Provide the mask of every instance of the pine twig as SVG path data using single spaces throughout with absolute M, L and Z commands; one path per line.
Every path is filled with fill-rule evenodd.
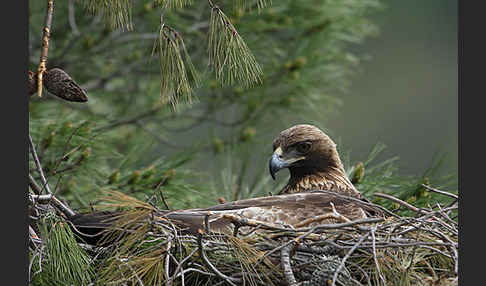
M 371 233 L 371 231 L 364 235 L 362 236 L 358 242 L 353 245 L 353 246 L 343 258 L 341 261 L 341 262 L 334 274 L 333 277 L 332 281 L 331 286 L 335 286 L 336 284 L 337 278 L 339 273 L 344 266 L 344 265 L 346 261 L 356 249 Z
M 222 10 L 210 0 L 208 0 L 211 11 L 208 48 L 209 54 L 209 61 L 216 74 L 216 78 L 224 84 L 232 85 L 237 82 L 247 87 L 259 84 L 263 81 L 262 79 L 263 71 L 250 50 L 242 38 L 231 23 L 228 17 L 224 14 Z
M 52 194 L 46 179 L 41 165 L 39 159 L 34 145 L 31 137 L 29 133 L 29 144 L 31 153 L 38 172 L 39 172 L 41 180 L 43 184 L 43 186 L 49 194 Z
M 372 243 L 373 258 L 374 260 L 376 269 L 378 273 L 379 277 L 383 284 L 384 285 L 386 285 L 386 283 L 381 271 L 379 265 L 376 253 L 376 240 L 375 236 L 376 226 L 373 226 L 371 229 Z M 412 263 L 411 261 L 411 263 L 410 266 Z M 415 251 L 415 248 L 414 249 Z M 412 260 L 413 262 L 413 259 Z
M 422 213 L 426 214 L 430 212 L 427 211 L 422 209 L 420 209 L 404 201 L 394 197 L 393 196 L 381 193 L 374 193 L 373 195 L 378 197 L 387 199 L 397 203 L 411 210 L 420 214 Z
M 76 23 L 75 14 L 75 9 L 74 5 L 75 0 L 69 0 L 68 7 L 68 18 L 69 24 L 71 28 L 72 32 L 75 36 L 79 36 L 81 33 L 78 28 Z
M 41 54 L 40 59 L 40 63 L 37 72 L 37 88 L 38 96 L 41 97 L 42 95 L 42 89 L 43 73 L 47 70 L 46 66 L 48 55 L 50 33 L 52 21 L 54 9 L 54 0 L 47 0 L 47 8 L 45 20 L 45 24 L 43 29 L 42 46 Z
M 283 269 L 283 273 L 288 284 L 288 285 L 292 286 L 297 284 L 297 282 L 292 270 L 290 262 L 290 253 L 294 245 L 292 243 L 282 248 L 281 249 L 280 254 L 282 267 Z
M 447 196 L 451 197 L 455 199 L 458 199 L 458 196 L 454 194 L 444 191 L 436 189 L 424 184 L 421 185 L 421 186 L 432 192 L 433 192 Z
M 133 28 L 132 19 L 132 0 L 106 0 L 102 1 L 96 0 L 86 0 L 82 2 L 84 5 L 91 13 L 103 15 L 108 21 L 112 29 L 113 28 L 119 28 L 130 32 Z
M 31 137 L 29 133 L 29 144 L 31 152 L 33 158 L 38 172 L 39 172 L 42 183 L 48 194 L 52 196 L 52 201 L 57 208 L 68 217 L 71 217 L 75 215 L 75 212 L 67 206 L 54 196 L 50 188 L 46 179 L 41 165 L 34 145 Z M 42 195 L 42 187 L 38 186 L 33 177 L 29 173 L 29 184 L 34 191 L 38 195 Z
M 237 286 L 233 282 L 233 281 L 238 282 L 241 280 L 239 279 L 231 277 L 230 277 L 222 273 L 211 263 L 206 254 L 203 245 L 202 240 L 202 236 L 203 236 L 202 232 L 203 231 L 199 232 L 197 238 L 199 253 L 200 257 L 202 258 L 204 262 L 216 275 L 225 280 L 229 284 L 233 286 Z
M 145 112 L 143 112 L 132 117 L 114 121 L 111 122 L 106 125 L 98 127 L 94 129 L 94 132 L 98 132 L 106 130 L 115 128 L 119 126 L 130 124 L 134 124 L 138 121 L 144 118 L 149 117 L 154 115 L 161 110 L 162 106 L 157 106 Z
M 193 64 L 180 34 L 173 28 L 165 24 L 163 18 L 166 7 L 163 8 L 160 19 L 159 37 L 154 43 L 152 50 L 151 57 L 155 54 L 157 48 L 159 51 L 159 59 L 160 79 L 161 85 L 160 90 L 160 94 L 163 104 L 170 103 L 173 110 L 176 110 L 180 98 L 188 104 L 192 104 L 192 98 L 193 90 L 189 82 L 191 77 L 196 87 L 200 84 L 200 77 Z
M 34 199 L 38 198 L 37 199 L 46 201 L 47 200 L 53 203 L 54 206 L 68 217 L 72 217 L 76 214 L 73 210 L 63 203 L 58 199 L 51 193 L 47 195 L 41 195 L 42 191 L 40 187 L 35 181 L 31 174 L 29 174 L 29 185 L 36 195 L 37 196 L 30 196 Z

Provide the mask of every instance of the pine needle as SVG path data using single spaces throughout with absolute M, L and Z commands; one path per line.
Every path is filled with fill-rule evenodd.
M 42 224 L 42 236 L 45 243 L 45 256 L 41 261 L 41 271 L 35 279 L 42 284 L 49 285 L 88 285 L 94 275 L 94 272 L 90 265 L 91 260 L 85 250 L 80 247 L 77 243 L 74 235 L 67 224 L 56 218 L 46 218 L 49 222 Z M 52 224 L 52 228 L 48 229 L 47 226 Z M 32 264 L 37 266 L 37 263 Z
M 192 96 L 193 90 L 189 82 L 191 79 L 197 87 L 200 83 L 200 79 L 199 75 L 191 61 L 190 57 L 186 48 L 183 40 L 179 33 L 167 25 L 162 24 L 159 33 L 159 38 L 154 44 L 152 52 L 152 57 L 157 47 L 159 51 L 159 63 L 161 79 L 161 84 L 160 93 L 163 103 L 170 103 L 173 109 L 176 110 L 180 101 L 190 104 L 194 101 Z
M 280 272 L 278 268 L 273 265 L 267 257 L 264 257 L 264 252 L 256 249 L 248 243 L 238 238 L 233 236 L 229 236 L 229 241 L 233 247 L 236 258 L 244 270 L 244 273 L 247 273 L 251 275 L 244 275 L 245 278 L 248 279 L 249 285 L 258 285 L 257 281 L 258 282 L 265 281 L 269 284 L 266 285 L 275 285 L 272 281 L 274 271 L 275 272 Z M 263 259 L 263 263 L 256 263 L 261 259 Z M 269 268 L 273 271 L 268 271 Z M 266 274 L 269 273 L 270 275 Z
M 134 197 L 130 196 L 118 191 L 108 190 L 104 192 L 106 194 L 102 199 L 103 203 L 99 205 L 102 209 L 117 208 L 142 209 L 149 211 L 153 211 L 154 207 L 148 203 L 139 200 Z
M 132 5 L 131 0 L 84 0 L 82 2 L 85 8 L 90 12 L 94 14 L 101 14 L 109 21 L 111 28 L 118 28 L 129 31 L 133 29 L 132 20 Z
M 182 8 L 190 5 L 194 2 L 191 0 L 156 0 L 153 2 L 157 5 L 168 5 L 166 6 L 170 9 L 177 8 Z
M 246 0 L 235 0 L 233 1 L 235 9 L 242 9 L 249 10 L 251 11 L 254 6 L 256 6 L 259 13 L 263 9 L 272 5 L 272 0 L 258 0 L 254 1 Z
M 209 60 L 216 74 L 216 78 L 224 84 L 229 85 L 236 83 L 240 83 L 245 86 L 248 87 L 262 82 L 262 69 L 245 43 L 225 14 L 219 8 L 215 6 L 211 12 L 209 36 Z

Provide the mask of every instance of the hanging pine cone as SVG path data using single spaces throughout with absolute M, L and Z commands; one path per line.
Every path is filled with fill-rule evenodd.
M 29 81 L 29 96 L 30 96 L 37 92 L 37 78 L 35 73 L 31 71 L 28 71 Z
M 43 76 L 43 84 L 49 93 L 68 101 L 79 102 L 86 102 L 88 99 L 86 92 L 65 72 L 61 69 L 57 68 L 53 68 L 45 72 Z

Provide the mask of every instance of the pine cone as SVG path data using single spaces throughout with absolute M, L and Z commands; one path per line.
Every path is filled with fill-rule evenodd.
M 29 96 L 31 96 L 37 92 L 37 77 L 36 73 L 32 72 L 33 71 L 28 71 L 29 81 Z
M 67 73 L 62 70 L 58 68 L 54 68 L 45 72 L 43 76 L 43 84 L 49 93 L 68 101 L 79 102 L 86 102 L 88 99 L 86 91 L 81 88 Z

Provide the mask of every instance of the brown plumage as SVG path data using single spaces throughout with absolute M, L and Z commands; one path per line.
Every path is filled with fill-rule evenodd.
M 171 212 L 167 214 L 167 218 L 176 219 L 194 231 L 197 227 L 202 228 L 203 218 L 209 213 L 209 221 L 212 227 L 221 230 L 230 225 L 229 220 L 224 218 L 222 214 L 232 214 L 242 218 L 248 218 L 264 222 L 274 226 L 289 225 L 295 227 L 302 227 L 302 224 L 312 218 L 325 217 L 329 213 L 329 218 L 315 221 L 304 226 L 313 226 L 319 224 L 336 222 L 337 220 L 331 216 L 332 211 L 331 202 L 337 212 L 350 220 L 366 218 L 365 207 L 359 201 L 351 199 L 364 199 L 359 192 L 348 179 L 336 148 L 336 144 L 326 134 L 316 127 L 311 125 L 297 125 L 281 132 L 273 142 L 273 154 L 270 160 L 270 172 L 273 178 L 280 169 L 288 168 L 290 172 L 290 178 L 286 186 L 281 190 L 277 196 L 263 197 L 237 201 L 223 204 L 210 208 Z
M 297 125 L 281 132 L 279 136 L 273 141 L 273 154 L 269 163 L 271 177 L 275 177 L 275 173 L 284 168 L 288 168 L 290 172 L 290 180 L 278 195 L 240 200 L 221 204 L 206 208 L 169 211 L 164 211 L 158 214 L 165 219 L 169 219 L 189 233 L 196 233 L 209 227 L 210 231 L 232 233 L 234 226 L 231 218 L 249 219 L 262 222 L 267 225 L 279 227 L 310 227 L 320 224 L 338 222 L 335 211 L 347 220 L 357 220 L 367 217 L 365 210 L 373 211 L 365 204 L 360 203 L 363 198 L 346 176 L 344 169 L 336 149 L 336 145 L 329 137 L 316 127 L 311 125 Z
M 273 160 L 279 160 L 278 156 L 283 160 L 287 159 L 287 161 L 296 157 L 302 158 L 285 167 L 289 169 L 290 175 L 289 182 L 278 194 L 287 194 L 305 192 L 312 190 L 328 190 L 361 199 L 361 195 L 347 177 L 342 163 L 336 148 L 336 144 L 323 132 L 315 126 L 302 124 L 294 126 L 281 132 L 279 136 L 273 141 L 273 151 L 281 154 L 274 153 Z

